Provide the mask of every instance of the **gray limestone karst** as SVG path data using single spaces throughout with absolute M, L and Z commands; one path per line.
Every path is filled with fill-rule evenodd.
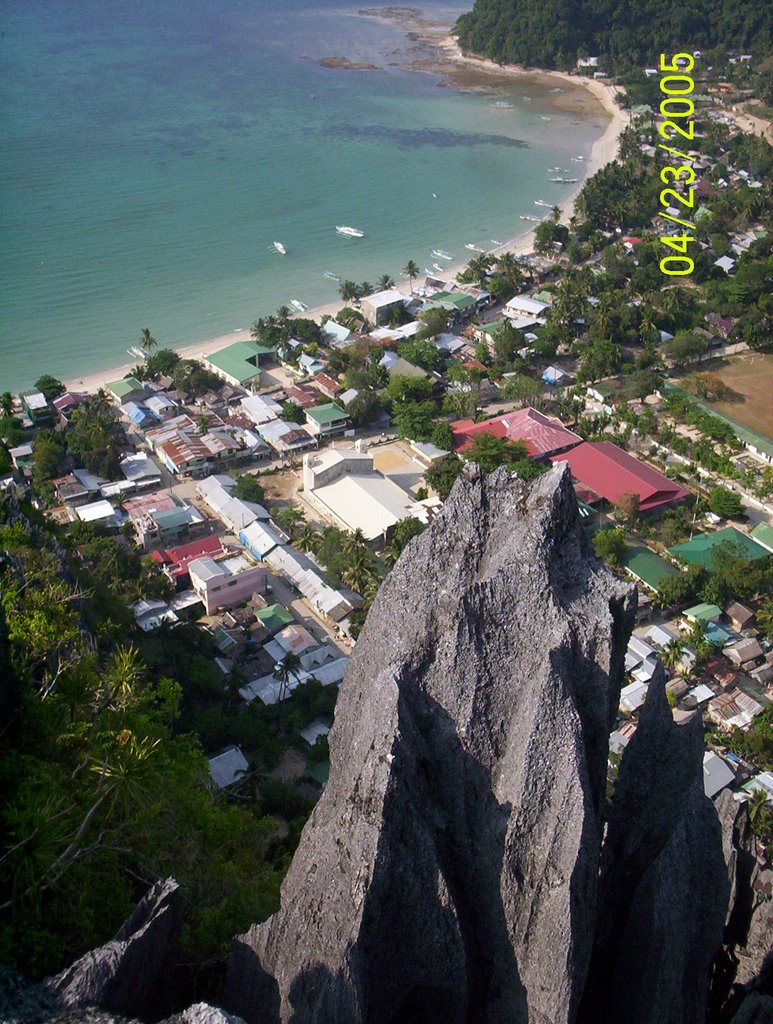
M 433 527 L 412 542 L 380 590 L 351 659 L 331 732 L 331 778 L 306 828 L 282 889 L 281 910 L 234 941 L 224 1004 L 251 1022 L 310 1024 L 434 1024 L 568 1024 L 575 1016 L 593 945 L 609 732 L 616 714 L 626 644 L 632 625 L 636 593 L 597 562 L 580 524 L 568 467 L 559 465 L 529 486 L 502 469 L 487 477 L 468 464 Z
M 597 931 L 591 968 L 579 1018 L 581 1024 L 697 1024 L 705 1020 L 711 963 L 722 941 L 729 887 L 722 847 L 721 831 L 713 803 L 705 796 L 703 781 L 703 729 L 700 713 L 681 725 L 674 721 L 665 694 L 665 677 L 661 666 L 650 683 L 635 735 L 627 747 L 620 766 L 601 859 Z
M 169 955 L 179 936 L 181 925 L 181 903 L 179 889 L 175 880 L 170 878 L 155 884 L 141 901 L 131 916 L 122 926 L 111 942 L 86 954 L 57 976 L 46 981 L 44 986 L 63 1008 L 98 1007 L 116 1014 L 153 1020 L 160 1016 L 159 1009 L 164 1007 L 163 993 L 169 965 Z

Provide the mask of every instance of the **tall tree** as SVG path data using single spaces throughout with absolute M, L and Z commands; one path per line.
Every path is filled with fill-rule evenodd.
M 148 354 L 157 346 L 157 342 L 148 328 L 143 328 L 140 335 L 139 344 L 143 351 Z
M 409 259 L 402 271 L 403 275 L 409 278 L 411 292 L 413 295 L 413 283 L 415 278 L 419 276 L 420 269 L 414 260 Z

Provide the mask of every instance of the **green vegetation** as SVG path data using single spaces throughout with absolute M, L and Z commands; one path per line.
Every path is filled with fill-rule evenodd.
M 626 548 L 625 539 L 625 531 L 621 528 L 609 528 L 599 530 L 594 536 L 593 541 L 596 554 L 610 565 L 619 566 Z
M 0 542 L 5 553 L 0 575 L 0 716 L 0 777 L 3 781 L 0 820 L 4 837 L 0 889 L 0 952 L 3 962 L 34 976 L 51 973 L 113 933 L 151 881 L 175 873 L 190 906 L 183 955 L 199 960 L 224 954 L 232 931 L 269 914 L 277 905 L 279 883 L 308 807 L 295 808 L 286 839 L 259 800 L 232 803 L 211 791 L 195 724 L 207 722 L 208 743 L 241 738 L 256 770 L 270 766 L 293 735 L 292 717 L 310 694 L 296 692 L 279 709 L 253 708 L 239 716 L 213 660 L 208 637 L 192 626 L 129 639 L 127 602 L 160 584 L 138 556 L 89 527 L 62 538 L 40 523 L 32 508 L 23 509 L 25 518 L 6 500 Z M 261 793 L 260 776 L 254 773 L 243 784 Z M 318 703 L 329 715 L 334 692 Z
M 35 386 L 36 390 L 42 393 L 49 402 L 58 397 L 66 391 L 65 386 L 58 380 L 49 374 L 45 374 L 36 381 Z
M 265 494 L 264 489 L 255 475 L 251 474 L 243 474 L 236 477 L 236 485 L 233 492 L 236 497 L 242 500 L 262 504 L 265 499 Z
M 660 52 L 673 53 L 676 40 L 683 40 L 692 49 L 747 52 L 762 56 L 770 53 L 773 45 L 770 10 L 763 4 L 749 4 L 739 0 L 709 0 L 705 3 L 664 10 L 652 0 L 636 5 L 624 0 L 548 0 L 476 0 L 473 10 L 459 18 L 455 29 L 461 46 L 498 62 L 516 63 L 549 68 L 572 68 L 579 57 L 591 54 L 603 57 L 605 67 L 620 68 L 650 66 Z

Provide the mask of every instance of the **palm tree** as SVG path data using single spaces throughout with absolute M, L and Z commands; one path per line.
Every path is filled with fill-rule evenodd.
M 756 618 L 757 627 L 770 638 L 773 637 L 773 598 L 764 598 L 757 611 Z
M 14 402 L 12 393 L 6 390 L 0 397 L 0 408 L 2 409 L 3 415 L 8 416 L 12 415 Z
M 311 526 L 306 523 L 300 531 L 294 541 L 296 547 L 303 552 L 315 552 L 321 539 L 320 534 Z
M 384 562 L 390 569 L 394 567 L 400 555 L 402 550 L 394 538 L 386 545 L 382 553 L 382 557 Z
M 675 672 L 682 660 L 683 655 L 682 646 L 678 639 L 672 639 L 661 652 L 660 656 L 663 663 L 671 673 Z
M 358 593 L 362 593 L 373 575 L 369 555 L 366 549 L 362 548 L 353 553 L 342 573 L 342 578 L 345 583 Z
M 420 270 L 418 266 L 414 260 L 410 259 L 407 263 L 402 272 L 403 275 L 409 278 L 411 293 L 413 295 L 413 282 L 415 278 L 419 276 Z
M 551 216 L 552 220 L 556 223 L 560 220 L 561 214 L 561 210 L 558 205 L 554 205 L 551 209 Z
M 484 287 L 488 274 L 495 263 L 495 258 L 487 253 L 482 253 L 470 260 L 467 267 L 467 271 L 478 283 L 480 287 Z
M 348 280 L 344 280 L 339 287 L 339 293 L 341 298 L 344 302 L 348 302 L 356 300 L 360 293 L 357 285 L 354 281 Z
M 368 580 L 363 593 L 363 596 L 366 608 L 369 609 L 372 605 L 380 588 L 382 581 L 378 576 L 374 575 Z
M 278 309 L 276 315 L 279 321 L 287 321 L 292 314 L 291 308 L 287 305 L 283 304 Z
M 380 290 L 387 290 L 393 288 L 395 284 L 394 279 L 388 274 L 384 274 L 377 280 L 377 288 Z
M 305 523 L 305 515 L 302 510 L 292 505 L 290 505 L 282 509 L 274 508 L 270 510 L 274 520 L 277 524 L 289 534 L 293 533 L 295 529 Z
M 140 346 L 145 354 L 149 354 L 151 350 L 157 346 L 157 342 L 148 328 L 142 328 L 139 342 Z
M 769 810 L 768 803 L 769 798 L 767 792 L 763 789 L 759 787 L 755 787 L 747 799 L 747 803 L 750 823 L 755 830 L 762 824 Z
M 289 695 L 290 689 L 290 677 L 298 680 L 299 674 L 302 665 L 299 655 L 289 651 L 275 669 L 276 676 L 280 681 L 280 688 L 278 696 L 278 701 L 282 701 Z
M 342 550 L 347 556 L 366 548 L 366 539 L 361 528 L 357 528 L 352 533 L 347 533 L 342 542 Z

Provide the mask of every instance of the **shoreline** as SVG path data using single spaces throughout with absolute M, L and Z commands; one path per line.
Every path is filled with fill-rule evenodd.
M 445 75 L 450 78 L 465 71 L 473 71 L 485 81 L 486 77 L 515 81 L 519 79 L 541 80 L 581 88 L 603 109 L 609 120 L 602 134 L 593 144 L 589 158 L 582 163 L 583 176 L 577 185 L 559 205 L 562 221 L 570 216 L 573 204 L 586 180 L 617 156 L 619 136 L 630 121 L 630 115 L 616 104 L 615 95 L 619 90 L 610 82 L 568 74 L 564 72 L 527 69 L 517 65 L 501 66 L 492 61 L 463 54 L 448 27 L 412 19 L 398 22 L 405 32 L 427 44 L 437 54 L 426 61 L 418 62 L 416 69 Z M 251 325 L 215 337 L 172 347 L 182 358 L 199 359 L 214 353 L 235 342 L 250 339 Z M 65 386 L 70 390 L 94 391 L 129 374 L 139 363 L 134 361 L 65 381 Z M 508 252 L 523 256 L 532 252 L 536 225 L 514 235 L 502 244 L 485 251 L 498 255 Z M 313 307 L 298 316 L 318 320 L 325 315 L 333 316 L 346 304 L 340 299 Z M 455 261 L 444 269 L 443 277 L 453 281 L 469 260 L 459 262 Z M 409 282 L 400 279 L 394 287 L 407 296 L 411 294 Z M 382 11 L 370 11 L 367 16 L 385 17 Z

